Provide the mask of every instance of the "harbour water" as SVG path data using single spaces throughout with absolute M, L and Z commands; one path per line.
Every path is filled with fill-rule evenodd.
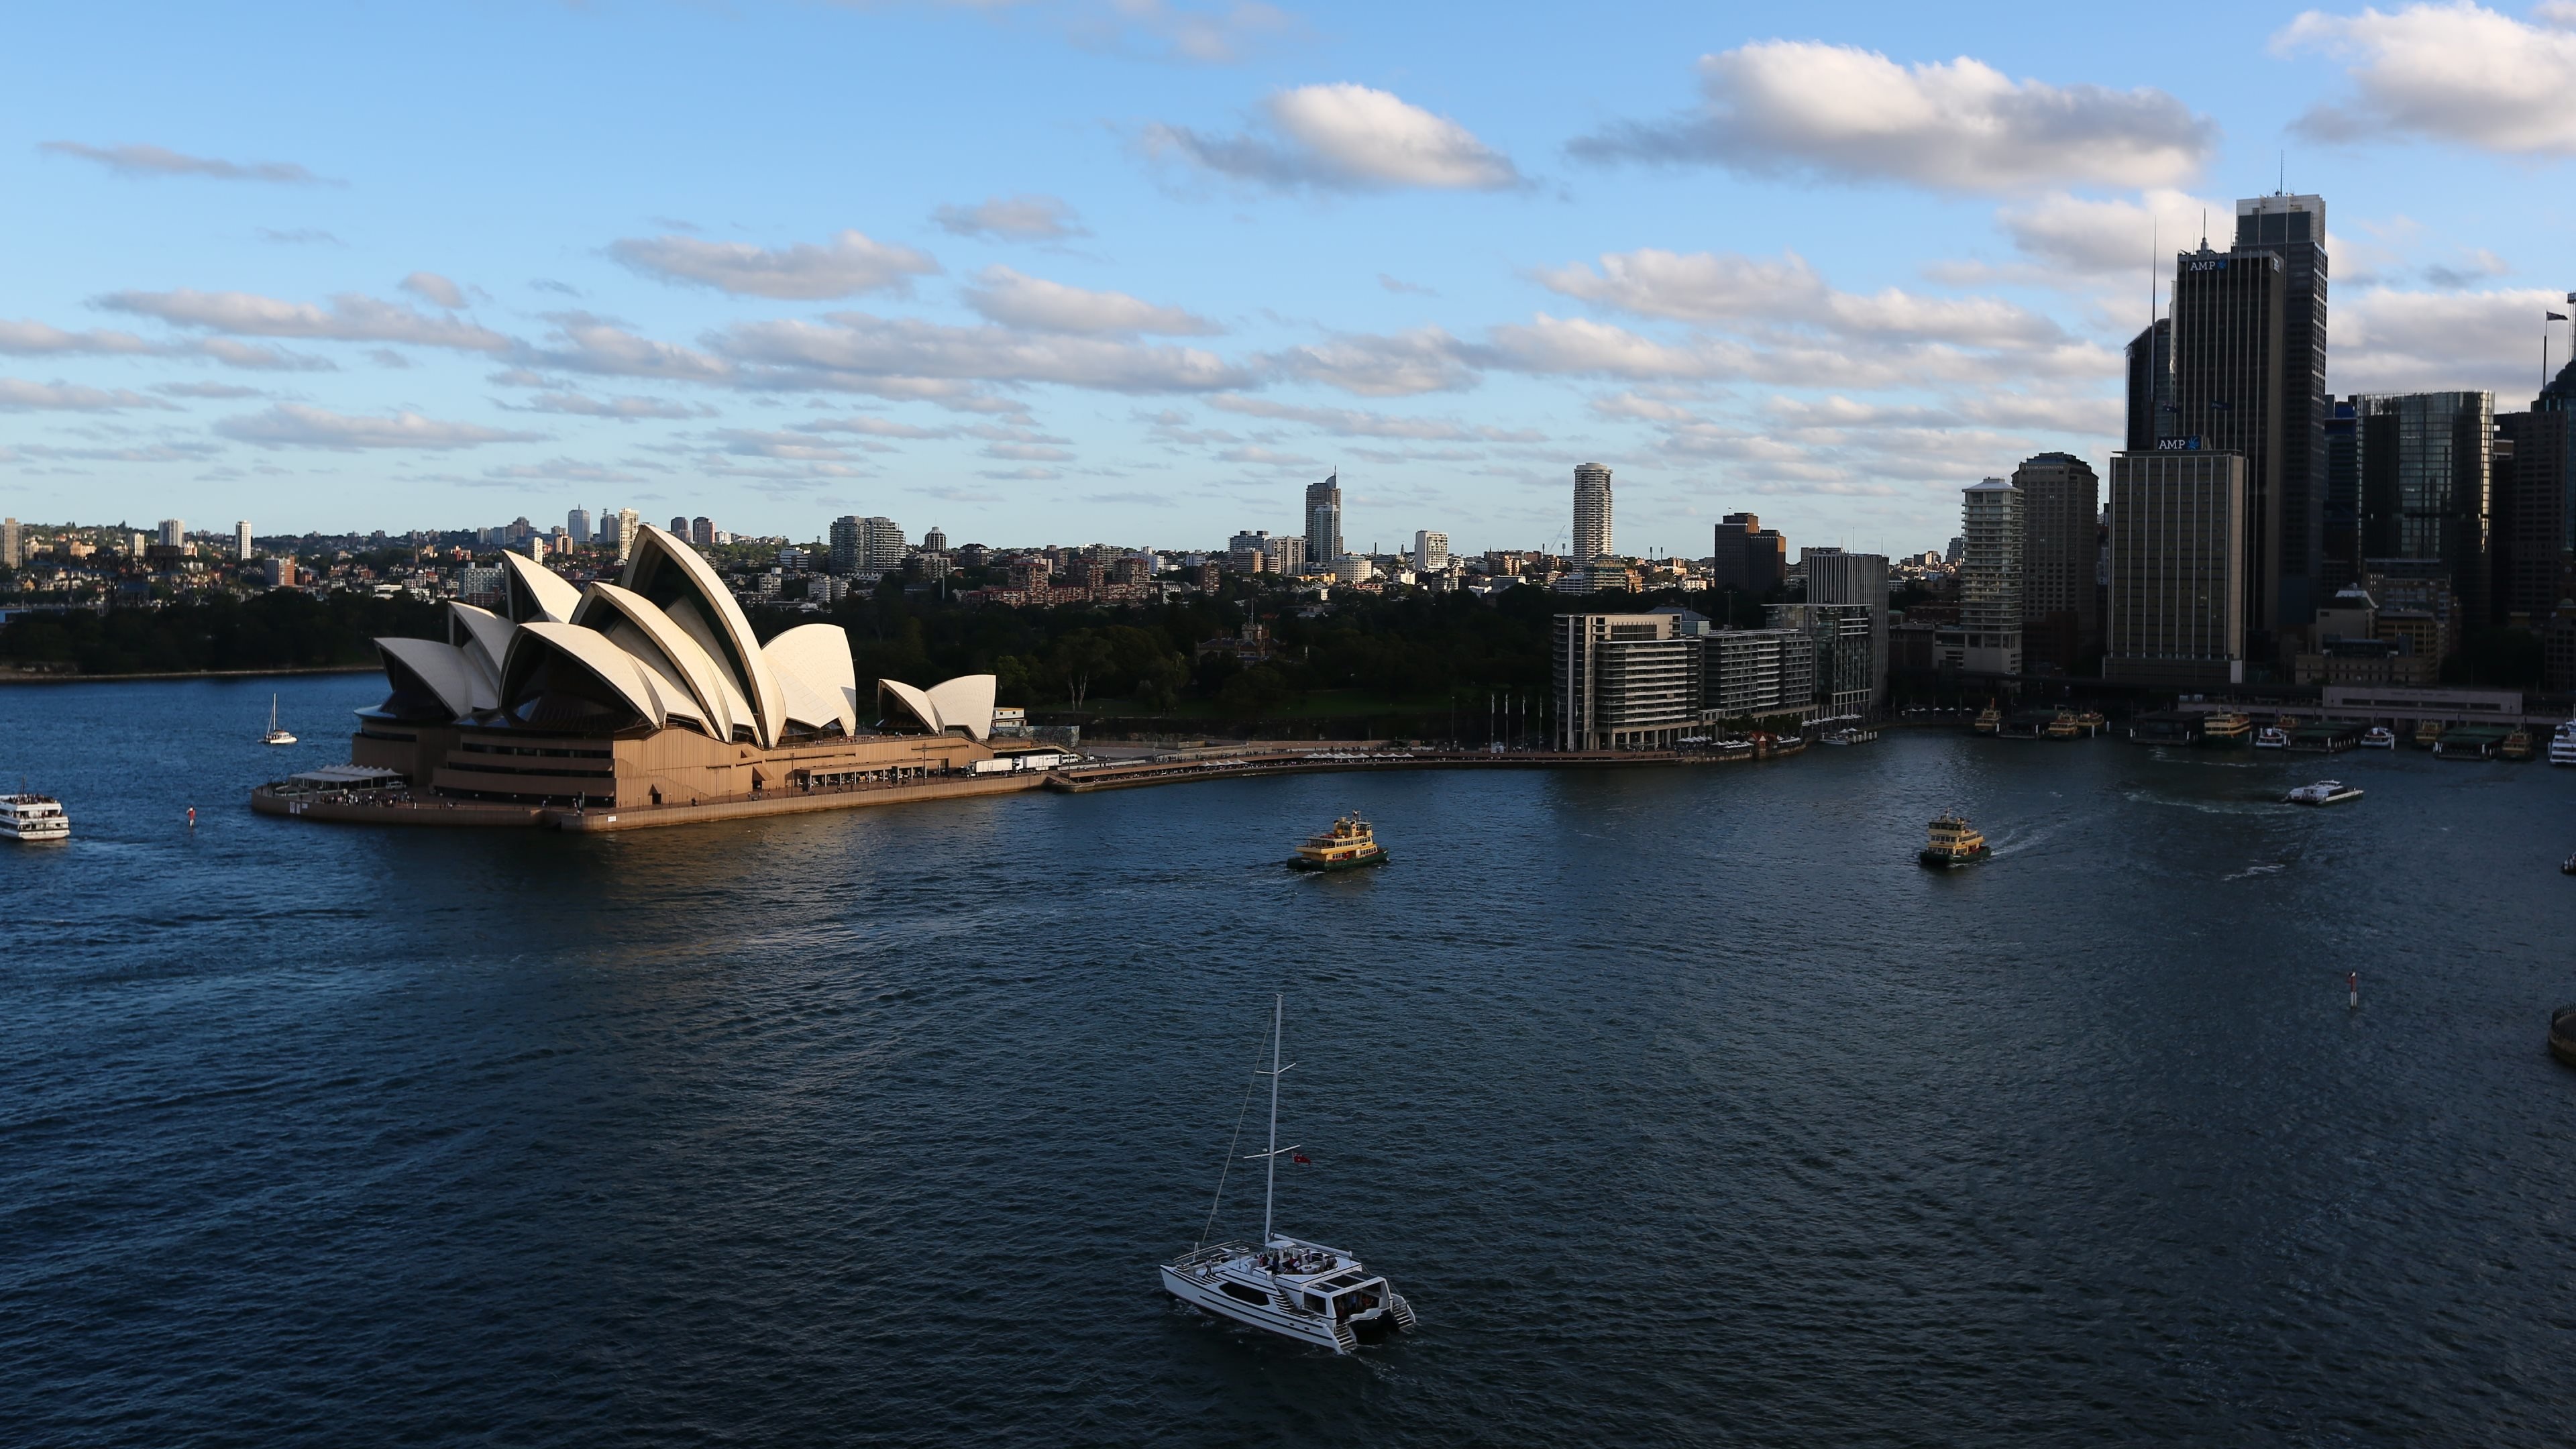
M 2565 1442 L 2576 1394 L 2576 1078 L 2542 1050 L 2547 1008 L 2576 998 L 2575 772 L 2387 753 L 2263 759 L 1914 731 L 1772 764 L 1677 771 L 1320 775 L 869 810 L 603 837 L 329 828 L 250 815 L 250 784 L 345 756 L 345 715 L 381 685 L 349 676 L 0 690 L 0 773 L 67 799 L 75 841 L 0 857 L 0 1421 L 14 1444 L 1865 1444 Z M 1282 1228 L 1357 1250 L 1413 1301 L 1421 1330 L 1350 1360 L 1263 1340 L 1172 1307 L 1153 1268 L 1197 1236 L 1275 991 L 1289 997 L 1283 1134 L 1312 1160 L 1280 1174 Z M 1376 823 L 1395 865 L 1322 878 L 1280 868 L 1293 841 L 1354 806 Z M 1993 861 L 1942 875 L 1914 863 L 1926 819 L 1948 808 L 1989 833 Z M 2283 789 L 2331 774 L 2368 792 L 2328 810 L 2278 804 Z M 301 747 L 259 746 L 272 688 Z M 1219 1230 L 1258 1227 L 1241 1169 Z

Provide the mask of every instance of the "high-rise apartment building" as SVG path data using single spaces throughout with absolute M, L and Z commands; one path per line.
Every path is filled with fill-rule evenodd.
M 2327 391 L 2328 271 L 2325 204 L 2321 196 L 2282 193 L 2238 200 L 2234 255 L 2265 254 L 2280 259 L 2283 288 L 2281 385 L 2279 395 L 2280 470 L 2278 488 L 2278 625 L 2305 626 L 2319 603 L 2334 597 L 2334 587 L 2319 587 L 2324 574 L 2323 531 L 2329 464 L 2325 427 L 2332 416 L 2332 395 Z
M 2493 436 L 2492 393 L 2455 391 L 2362 397 L 2359 412 L 2362 552 L 2365 559 L 2440 560 L 2458 606 L 2468 619 L 2484 623 L 2490 606 L 2488 522 Z
M 1263 542 L 1262 548 L 1269 561 L 1270 572 L 1294 576 L 1302 574 L 1306 566 L 1306 541 L 1301 535 L 1271 536 Z
M 247 561 L 252 557 L 253 549 L 251 526 L 248 521 L 237 521 L 235 526 L 234 549 L 234 556 L 237 561 Z
M 1342 521 L 1342 496 L 1337 471 L 1325 479 L 1308 486 L 1305 493 L 1305 553 L 1308 561 L 1328 567 L 1343 556 Z
M 640 516 L 636 510 L 630 508 L 618 509 L 616 514 L 617 534 L 616 543 L 618 560 L 622 563 L 627 561 L 640 538 Z
M 15 569 L 25 566 L 24 543 L 20 522 L 13 517 L 0 520 L 0 567 Z
M 893 520 L 880 516 L 844 516 L 831 522 L 828 539 L 830 571 L 835 574 L 875 578 L 902 569 L 908 546 L 903 530 Z
M 1681 634 L 1679 615 L 1646 614 L 1564 614 L 1553 620 L 1555 746 L 1563 750 L 1669 749 L 1698 725 L 1702 641 Z
M 575 507 L 567 512 L 567 534 L 575 545 L 586 545 L 592 541 L 591 515 L 585 508 Z
M 2161 687 L 2185 687 L 2243 682 L 2246 646 L 2246 592 L 2242 583 L 2248 506 L 2245 459 L 2235 453 L 2177 450 L 2115 453 L 2109 483 L 2110 579 L 2104 677 Z
M 1270 552 L 1269 545 L 1272 536 L 1265 530 L 1242 530 L 1232 536 L 1227 545 L 1228 554 L 1244 550 L 1252 550 L 1266 554 Z
M 2126 446 L 2133 451 L 2151 450 L 2159 437 L 2170 436 L 2174 417 L 2171 318 L 2159 318 L 2129 342 L 2127 352 Z
M 682 516 L 674 516 L 669 522 L 667 530 L 676 537 L 685 539 L 690 536 L 689 520 Z
M 1445 571 L 1449 566 L 1449 538 L 1444 532 L 1421 530 L 1416 533 L 1413 546 L 1414 564 L 1418 572 L 1429 574 Z
M 1965 545 L 1958 568 L 1960 611 L 1955 661 L 1969 672 L 2014 675 L 2023 671 L 2022 606 L 2024 561 L 2025 499 L 2019 490 L 2002 478 L 1988 478 L 1963 490 L 1963 534 Z
M 715 542 L 715 529 L 710 518 L 699 515 L 691 520 L 687 536 L 692 545 L 702 549 L 713 546 Z
M 2334 400 L 2323 427 L 2326 478 L 2322 517 L 2318 591 L 2338 591 L 2359 581 L 2361 557 L 2360 526 L 2359 397 Z
M 1761 528 L 1757 516 L 1749 513 L 1726 514 L 1715 528 L 1711 573 L 1712 589 L 1735 590 L 1761 597 L 1781 587 L 1786 578 L 1786 541 L 1777 530 Z
M 944 554 L 948 552 L 948 539 L 943 530 L 935 526 L 925 533 L 922 545 L 923 552 L 931 554 Z
M 1706 723 L 1793 716 L 1803 719 L 1813 716 L 1816 693 L 1816 643 L 1810 630 L 1784 627 L 1710 632 L 1700 637 L 1702 673 L 1700 717 Z
M 1802 550 L 1801 562 L 1806 578 L 1806 603 L 1822 606 L 1857 606 L 1865 610 L 1868 626 L 1865 671 L 1868 698 L 1863 710 L 1835 712 L 1867 713 L 1885 703 L 1889 663 L 1888 638 L 1888 562 L 1884 554 L 1847 553 L 1837 548 L 1810 547 Z
M 158 528 L 158 541 L 161 546 L 169 548 L 178 548 L 185 543 L 185 525 L 181 519 L 165 519 L 160 521 Z
M 2202 451 L 2234 452 L 2245 457 L 2247 556 L 2237 576 L 2246 591 L 2245 616 L 2249 648 L 2261 659 L 2273 657 L 2275 631 L 2283 623 L 2281 475 L 2286 285 L 2284 259 L 2270 251 L 2216 253 L 2204 246 L 2179 257 L 2174 296 L 2175 434 L 2159 442 L 2160 448 L 2193 443 Z
M 2497 416 L 2493 515 L 2495 619 L 2522 612 L 2536 622 L 2576 589 L 2570 566 L 2576 564 L 2576 362 L 2571 362 L 2537 397 L 2527 412 Z
M 1596 463 L 1585 463 L 1575 467 L 1572 532 L 1572 557 L 1576 567 L 1589 567 L 1596 559 L 1612 554 L 1614 547 L 1612 481 L 1611 469 Z
M 1878 659 L 1884 657 L 1883 637 L 1874 640 L 1871 610 L 1862 604 L 1790 603 L 1766 606 L 1766 623 L 1770 629 L 1804 633 L 1811 641 L 1813 702 L 1829 718 L 1867 717 L 1878 694 L 1872 675 Z M 1884 608 L 1877 613 L 1883 628 Z
M 2099 481 L 2088 463 L 2068 453 L 2043 453 L 2023 461 L 2010 480 L 2023 496 L 2024 535 L 2021 604 L 2025 667 L 2033 672 L 2073 673 L 2098 647 Z

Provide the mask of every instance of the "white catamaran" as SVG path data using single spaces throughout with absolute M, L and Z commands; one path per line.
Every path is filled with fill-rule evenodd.
M 1266 1160 L 1263 1239 L 1258 1247 L 1233 1240 L 1199 1247 L 1161 1266 L 1162 1285 L 1175 1297 L 1202 1310 L 1341 1354 L 1356 1351 L 1358 1326 L 1391 1324 L 1404 1330 L 1416 1323 L 1408 1302 L 1381 1276 L 1371 1275 L 1350 1252 L 1274 1233 L 1272 1215 L 1277 1159 L 1298 1149 L 1277 1146 L 1278 1078 L 1293 1066 L 1280 1063 L 1285 997 L 1274 1000 L 1272 1069 L 1259 1074 L 1271 1077 L 1269 1150 L 1252 1156 Z M 1225 1173 L 1221 1171 L 1217 1203 L 1222 1204 Z

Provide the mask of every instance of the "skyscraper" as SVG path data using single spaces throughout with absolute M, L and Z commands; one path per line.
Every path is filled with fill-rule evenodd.
M 1865 709 L 1874 709 L 1885 702 L 1888 670 L 1888 569 L 1885 555 L 1866 553 L 1847 553 L 1838 548 L 1810 547 L 1802 550 L 1801 561 L 1807 580 L 1806 603 L 1816 606 L 1855 606 L 1866 610 L 1866 662 L 1861 672 L 1868 694 Z M 1865 712 L 1837 707 L 1837 714 Z
M 567 532 L 572 542 L 577 545 L 586 545 L 592 541 L 591 515 L 585 508 L 573 507 L 567 513 Z
M 948 549 L 948 539 L 943 530 L 934 525 L 924 536 L 922 548 L 925 553 L 944 554 Z
M 2128 381 L 2126 415 L 2126 447 L 2134 452 L 2153 449 L 2157 438 L 2170 435 L 2174 415 L 2171 337 L 2171 318 L 2159 318 L 2134 338 L 2127 348 Z
M 688 535 L 689 541 L 698 548 L 703 549 L 713 546 L 715 529 L 710 518 L 699 515 L 691 520 Z
M 1737 590 L 1760 597 L 1782 586 L 1786 571 L 1786 541 L 1778 531 L 1760 528 L 1757 516 L 1749 513 L 1726 514 L 1715 528 L 1711 585 L 1718 590 Z
M 636 509 L 627 508 L 616 510 L 618 560 L 622 563 L 627 561 L 640 536 L 640 517 Z
M 1999 478 L 1988 478 L 1963 490 L 1963 532 L 1965 546 L 1959 567 L 1961 666 L 1973 673 L 2018 675 L 2023 667 L 2021 599 L 2024 567 L 2025 498 L 2011 483 Z
M 1577 567 L 1587 567 L 1596 559 L 1612 553 L 1614 540 L 1611 469 L 1596 463 L 1584 463 L 1575 468 L 1572 539 L 1572 558 Z
M 2358 582 L 2361 575 L 2360 522 L 2359 397 L 2350 397 L 2334 401 L 2323 428 L 2326 476 L 2318 588 L 2321 598 Z
M 2493 436 L 2492 393 L 2453 391 L 2361 397 L 2359 411 L 2362 551 L 2367 571 L 2375 560 L 2438 560 L 2465 619 L 2483 625 L 2490 607 L 2488 515 Z
M 1344 554 L 1341 529 L 1342 497 L 1337 471 L 1325 479 L 1308 486 L 1305 493 L 1305 523 L 1306 557 L 1310 562 L 1330 566 Z
M 2024 553 L 2021 607 L 2025 664 L 2071 674 L 2096 646 L 2100 626 L 2097 609 L 2099 487 L 2097 477 L 2086 461 L 2067 453 L 2044 453 L 2023 461 L 2011 480 L 2024 497 Z
M 1416 533 L 1414 543 L 1414 561 L 1417 571 L 1424 573 L 1438 573 L 1449 567 L 1449 540 L 1445 532 L 1422 530 Z
M 689 523 L 687 517 L 675 516 L 669 521 L 668 530 L 676 537 L 684 539 L 689 538 Z
M 159 524 L 158 541 L 162 547 L 177 548 L 184 543 L 185 529 L 183 519 L 162 519 Z
M 2334 401 L 2327 389 L 2328 270 L 2325 205 L 2321 196 L 2280 193 L 2237 201 L 2235 255 L 2266 254 L 2280 259 L 2283 288 L 2281 381 L 2277 427 L 2280 437 L 2277 494 L 2277 625 L 2303 626 L 2311 620 L 2316 604 L 2332 597 L 2335 586 L 2324 586 L 2323 523 L 2328 484 L 2326 429 Z
M 248 521 L 237 521 L 235 528 L 235 556 L 237 560 L 246 561 L 252 556 L 253 550 L 251 527 Z
M 2247 555 L 2236 577 L 2246 592 L 2244 614 L 2248 647 L 2256 657 L 2269 660 L 2274 651 L 2273 631 L 2282 623 L 2281 435 L 2285 282 L 2284 260 L 2270 251 L 2219 253 L 2203 247 L 2178 258 L 2173 317 L 2176 418 L 2174 436 L 2158 440 L 2161 448 L 2186 443 L 2200 450 L 2239 453 L 2245 458 Z
M 0 567 L 15 569 L 24 566 L 24 548 L 21 524 L 13 517 L 0 520 Z
M 2110 611 L 2106 641 L 2105 678 L 2166 687 L 2243 682 L 2246 592 L 2238 575 L 2245 564 L 2246 460 L 2234 453 L 2162 450 L 2113 454 L 2110 481 Z

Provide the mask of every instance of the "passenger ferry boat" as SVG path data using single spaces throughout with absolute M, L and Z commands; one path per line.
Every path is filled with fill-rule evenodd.
M 2228 746 L 2243 743 L 2252 732 L 2252 725 L 2248 716 L 2237 712 L 2222 712 L 2204 715 L 2199 734 L 2199 740 L 2203 745 Z
M 2359 788 L 2331 779 L 2291 789 L 2285 796 L 2285 802 L 2316 806 L 2329 805 L 2361 797 L 2364 792 Z
M 1991 701 L 1975 718 L 1973 726 L 1975 732 L 1990 735 L 1997 734 L 2000 730 L 2003 718 L 2001 710 Z
M 1929 823 L 1927 845 L 1917 857 L 1924 866 L 1942 868 L 1985 861 L 1992 853 L 1984 837 L 1963 818 L 1953 814 L 1945 814 Z
M 2359 743 L 2362 748 L 2371 749 L 2394 750 L 2398 741 L 2393 731 L 2383 726 L 2372 726 L 2363 735 Z M 2576 762 L 2576 755 L 2571 755 L 2571 762 Z
M 2558 727 L 2549 744 L 2547 758 L 2551 765 L 2576 765 L 2576 720 Z
M 0 835 L 27 843 L 47 843 L 67 840 L 70 832 L 69 822 L 59 801 L 53 797 L 29 793 L 0 795 Z
M 1274 999 L 1273 1066 L 1266 1073 L 1272 1084 L 1268 1151 L 1246 1155 L 1266 1160 L 1264 1223 L 1259 1246 L 1233 1241 L 1198 1246 L 1161 1266 L 1161 1283 L 1173 1297 L 1198 1309 L 1342 1355 L 1357 1351 L 1361 1326 L 1411 1329 L 1416 1321 L 1409 1304 L 1382 1275 L 1373 1274 L 1349 1251 L 1287 1236 L 1273 1231 L 1276 1165 L 1283 1154 L 1303 1163 L 1295 1145 L 1277 1146 L 1278 1079 L 1294 1064 L 1280 1065 L 1285 998 Z M 1221 1172 L 1217 1200 L 1221 1206 L 1225 1173 Z
M 1819 737 L 1819 743 L 1831 746 L 1846 746 L 1875 741 L 1880 737 L 1877 732 L 1860 728 L 1845 728 L 1825 733 Z
M 1387 852 L 1375 842 L 1371 826 L 1355 812 L 1337 820 L 1327 832 L 1310 837 L 1287 863 L 1295 869 L 1310 871 L 1338 871 L 1382 864 L 1389 859 Z
M 2533 753 L 2533 741 L 2528 729 L 2516 728 L 2509 733 L 2498 749 L 2500 756 L 2509 761 L 2522 761 L 2530 759 Z
M 2264 726 L 2255 733 L 2254 747 L 2258 749 L 2286 749 L 2289 742 L 2288 733 L 2278 726 Z
M 262 738 L 262 743 L 273 746 L 284 746 L 298 743 L 297 736 L 279 727 L 277 708 L 277 696 L 272 694 L 272 710 L 269 728 Z

